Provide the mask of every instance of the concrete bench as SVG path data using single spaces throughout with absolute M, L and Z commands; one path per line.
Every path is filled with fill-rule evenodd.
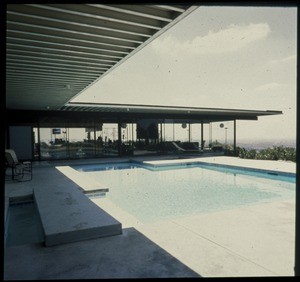
M 45 245 L 48 246 L 90 239 L 121 234 L 122 232 L 122 224 L 95 204 L 85 195 L 80 191 L 75 183 L 66 177 L 55 168 L 46 168 L 43 173 L 37 174 L 39 185 L 34 186 L 34 199 L 37 206 L 44 231 L 45 241 Z

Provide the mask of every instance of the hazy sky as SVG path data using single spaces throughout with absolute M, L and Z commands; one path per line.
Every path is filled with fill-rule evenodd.
M 91 102 L 143 104 L 246 109 L 269 110 L 283 110 L 283 115 L 278 116 L 262 117 L 257 121 L 237 121 L 237 139 L 296 139 L 296 59 L 297 9 L 285 7 L 207 7 L 201 6 L 158 38 L 73 100 Z

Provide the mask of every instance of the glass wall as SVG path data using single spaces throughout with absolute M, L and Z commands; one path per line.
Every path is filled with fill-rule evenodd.
M 225 122 L 218 122 L 212 123 L 212 147 L 217 146 L 222 146 L 223 149 L 232 149 L 233 147 L 234 139 L 233 141 L 234 127 L 234 121 L 227 121 Z
M 157 122 L 157 138 L 152 140 L 149 138 L 148 145 L 145 139 L 141 140 L 145 143 L 135 149 L 134 154 L 149 154 L 152 147 L 152 153 L 160 154 L 195 153 L 200 152 L 201 132 L 201 124 L 191 124 L 183 122 L 177 123 L 170 119 L 171 120 L 165 120 L 165 122 Z M 139 138 L 137 144 L 139 146 Z
M 45 159 L 63 159 L 67 157 L 67 145 L 68 141 L 67 136 L 67 129 L 65 128 L 40 128 L 40 158 L 44 160 Z
M 121 123 L 119 128 L 117 123 L 102 123 L 94 124 L 89 127 L 48 127 L 34 128 L 34 155 L 35 159 L 47 160 L 104 157 L 129 156 L 170 154 L 197 153 L 203 148 L 204 151 L 230 149 L 233 144 L 233 122 L 216 122 L 208 124 L 195 123 L 191 124 L 183 122 L 174 124 L 173 120 L 168 120 L 165 124 L 163 120 L 148 119 L 144 119 L 131 123 Z M 201 127 L 203 127 L 203 136 L 201 136 Z M 120 144 L 117 138 L 120 136 Z M 120 134 L 117 132 L 120 127 Z M 201 145 L 203 139 L 203 146 Z
M 64 159 L 89 158 L 105 156 L 118 156 L 118 126 L 115 122 L 114 124 L 102 124 L 95 127 L 61 128 L 40 128 L 40 157 L 42 160 L 53 159 Z M 38 135 L 37 131 L 36 135 Z
M 134 155 L 134 153 L 136 149 L 136 138 L 137 134 L 136 132 L 137 128 L 137 124 L 135 123 L 122 123 L 121 126 L 121 155 L 124 156 L 129 156 Z
M 102 130 L 100 133 L 100 139 L 102 144 L 100 148 L 98 145 L 98 156 L 117 156 L 119 155 L 118 148 L 118 124 L 116 123 L 105 123 L 107 124 L 103 124 Z
M 67 143 L 66 150 L 66 157 L 69 158 L 89 158 L 94 157 L 95 153 L 95 137 L 94 130 L 93 126 L 88 128 L 67 128 L 65 133 L 66 137 L 66 145 Z
M 162 120 L 141 120 L 136 123 L 121 124 L 122 151 L 122 155 L 134 155 L 173 154 L 186 152 L 193 153 L 201 150 L 201 140 L 203 139 L 203 149 L 208 150 L 211 142 L 211 137 L 210 124 L 203 124 L 203 137 L 201 135 L 201 123 L 197 123 L 191 124 L 183 122 L 181 123 L 174 123 L 173 120 L 168 120 L 164 123 Z
M 167 122 L 169 123 L 163 124 L 163 139 L 162 137 L 163 145 L 163 153 L 169 154 L 180 153 L 185 152 L 187 146 L 188 147 L 189 147 L 191 140 L 191 126 L 185 122 L 181 123 Z

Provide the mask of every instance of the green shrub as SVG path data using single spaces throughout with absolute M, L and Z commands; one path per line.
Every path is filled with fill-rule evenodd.
M 257 155 L 257 151 L 254 149 L 250 149 L 252 150 L 247 151 L 246 156 L 247 159 L 256 159 Z
M 245 148 L 237 147 L 236 150 L 236 156 L 238 156 L 240 158 L 245 158 L 246 154 L 246 149 Z
M 237 156 L 241 158 L 251 159 L 268 160 L 278 160 L 291 161 L 296 162 L 296 150 L 295 148 L 279 146 L 273 146 L 275 147 L 260 150 L 258 151 L 254 149 L 248 150 L 244 148 L 237 147 Z

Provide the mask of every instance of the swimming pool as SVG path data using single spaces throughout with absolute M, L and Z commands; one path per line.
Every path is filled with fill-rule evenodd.
M 197 163 L 175 165 L 153 166 L 136 163 L 116 163 L 114 164 L 75 166 L 73 168 L 83 172 L 100 183 L 107 186 L 110 189 L 106 196 L 117 205 L 131 214 L 143 223 L 148 223 L 165 219 L 171 219 L 180 216 L 211 212 L 213 211 L 229 209 L 252 204 L 269 202 L 287 199 L 293 199 L 295 196 L 295 178 L 291 177 L 244 170 L 232 169 L 216 166 L 210 166 Z

